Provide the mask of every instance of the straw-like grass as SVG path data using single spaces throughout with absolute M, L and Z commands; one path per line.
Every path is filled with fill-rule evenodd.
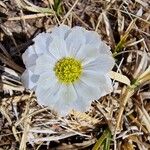
M 24 0 L 11 0 L 7 1 L 3 0 L 0 3 L 0 150 L 5 150 L 9 149 L 14 150 L 29 150 L 56 149 L 60 150 L 79 149 L 91 149 L 96 150 L 100 149 L 107 150 L 111 149 L 116 150 L 146 150 L 150 149 L 150 61 L 150 4 L 149 0 L 127 0 L 123 1 L 119 0 L 104 1 L 100 0 L 63 0 L 46 0 L 40 1 L 36 0 L 32 1 Z M 45 31 L 49 32 L 53 26 L 61 24 L 62 23 L 72 26 L 79 25 L 91 30 L 98 32 L 111 48 L 114 57 L 116 61 L 113 71 L 109 74 L 113 81 L 114 86 L 114 90 L 111 94 L 107 95 L 92 103 L 88 112 L 83 113 L 72 111 L 66 118 L 61 118 L 51 110 L 38 105 L 35 96 L 33 92 L 25 89 L 20 81 L 20 77 L 25 68 L 22 61 L 21 55 L 32 42 L 32 38 L 36 36 L 39 32 Z

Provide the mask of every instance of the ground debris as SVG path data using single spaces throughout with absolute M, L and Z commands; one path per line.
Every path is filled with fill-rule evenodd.
M 132 150 L 137 149 L 142 150 L 146 150 L 150 149 L 150 64 L 150 0 L 111 0 L 101 1 L 95 0 L 70 0 L 60 1 L 59 7 L 54 9 L 55 1 L 51 0 L 44 0 L 40 1 L 36 0 L 11 0 L 7 1 L 3 0 L 0 3 L 0 149 L 5 150 L 9 149 L 14 150 L 18 149 L 22 150 L 49 149 L 67 150 L 72 149 L 91 149 L 94 147 L 103 149 L 106 148 L 106 142 L 110 149 L 119 150 Z M 110 95 L 105 96 L 98 100 L 93 102 L 88 112 L 83 113 L 72 111 L 66 118 L 60 118 L 56 113 L 49 109 L 41 106 L 37 104 L 35 96 L 33 92 L 25 89 L 20 81 L 20 77 L 25 68 L 21 56 L 28 46 L 32 44 L 32 39 L 41 32 L 50 32 L 52 27 L 62 23 L 72 26 L 78 25 L 90 30 L 97 31 L 111 48 L 113 55 L 116 59 L 116 63 L 113 71 L 117 73 L 112 75 L 114 76 L 118 73 L 124 76 L 117 76 L 113 78 L 114 90 Z M 109 139 L 104 133 L 109 129 Z M 99 141 L 101 143 L 95 143 Z

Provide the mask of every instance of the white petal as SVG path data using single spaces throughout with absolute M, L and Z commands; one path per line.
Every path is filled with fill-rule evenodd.
M 83 35 L 87 30 L 84 28 L 80 26 L 75 26 L 70 30 L 74 31 L 73 30 L 77 31 L 82 32 Z M 85 35 L 84 34 L 84 36 L 85 36 Z
M 100 54 L 106 54 L 111 56 L 112 54 L 110 50 L 110 47 L 107 45 L 106 44 L 104 41 L 100 41 L 99 44 L 99 50 Z
M 37 58 L 36 63 L 36 64 L 34 72 L 35 74 L 39 74 L 40 76 L 41 73 L 49 71 L 51 69 L 52 70 L 56 62 L 55 58 L 50 55 L 46 53 L 42 55 Z
M 107 75 L 105 75 L 106 80 L 106 84 L 104 85 L 100 85 L 100 88 L 102 92 L 101 91 L 101 96 L 103 96 L 112 92 L 113 91 L 113 87 L 112 82 L 109 76 Z
M 33 40 L 35 42 L 34 45 L 32 45 L 35 50 L 36 54 L 39 55 L 44 54 L 42 53 L 48 52 L 48 47 L 49 43 L 53 42 L 52 41 L 52 38 L 50 33 L 40 33 L 40 34 L 36 36 Z
M 71 28 L 69 26 L 65 25 L 61 25 L 58 27 L 54 27 L 52 30 L 52 37 L 55 36 L 59 37 L 61 39 L 65 39 L 69 32 L 70 32 Z
M 101 85 L 102 86 L 106 84 L 107 84 L 107 80 L 105 76 L 106 75 L 104 75 L 98 72 L 101 72 L 99 71 L 95 72 L 97 71 L 90 71 L 92 70 L 88 71 L 90 70 L 86 71 L 84 70 L 80 79 L 81 80 L 88 85 L 97 88 L 95 87 L 99 87 Z
M 80 96 L 75 100 L 77 101 L 75 101 L 71 104 L 73 109 L 77 111 L 84 112 L 88 110 L 91 104 L 92 100 L 90 99 L 86 99 L 88 98 Z
M 60 84 L 58 82 L 54 83 L 53 81 L 53 84 L 51 83 L 48 88 L 43 87 L 43 85 L 39 85 L 38 83 L 38 85 L 35 92 L 37 97 L 38 103 L 45 106 L 50 106 L 48 107 L 52 108 L 54 104 L 58 101 L 60 97 L 59 98 L 58 92 L 60 88 Z
M 32 71 L 34 70 L 33 68 L 34 64 L 35 66 L 36 60 L 38 57 L 39 56 L 47 51 L 48 51 L 48 46 L 51 40 L 50 33 L 42 33 L 38 35 L 32 40 L 35 42 L 35 43 L 29 47 L 28 48 L 23 54 L 22 56 L 24 63 L 28 69 L 28 67 L 32 67 Z
M 97 32 L 93 31 L 88 31 L 86 30 L 85 34 L 84 32 L 86 39 L 86 44 L 88 44 L 92 45 L 97 48 L 99 49 L 99 53 L 101 54 L 105 54 L 112 55 L 111 50 L 110 52 L 110 47 L 107 45 L 106 44 L 104 41 L 102 41 L 100 36 Z
M 75 57 L 80 60 L 85 62 L 86 61 L 90 61 L 94 59 L 100 55 L 98 49 L 95 47 L 91 45 L 87 44 L 82 46 L 81 47 L 78 52 L 76 56 Z
M 74 86 L 71 84 L 67 85 L 62 85 L 61 89 L 59 94 L 60 94 L 61 99 L 62 97 L 62 101 L 64 101 L 64 104 L 70 103 L 70 101 L 72 101 L 76 100 L 77 96 Z
M 24 73 L 22 74 L 21 79 L 22 82 L 25 87 L 25 88 L 29 89 L 34 90 L 37 84 L 37 81 L 39 78 L 40 77 L 34 74 L 29 70 L 26 69 Z
M 91 103 L 91 101 L 87 101 L 87 99 L 85 98 L 86 100 L 82 99 L 84 98 L 78 97 L 75 101 L 71 101 L 67 103 L 63 103 L 65 102 L 61 100 L 56 102 L 56 103 L 53 107 L 53 108 L 57 113 L 58 111 L 58 114 L 62 116 L 66 116 L 70 111 L 71 113 L 71 110 L 74 110 L 83 112 L 87 111 Z
M 66 44 L 64 40 L 64 39 L 59 38 L 57 37 L 53 37 L 53 41 L 50 43 L 49 48 L 49 52 L 57 59 L 59 59 L 66 56 L 67 54 Z
M 83 65 L 84 70 L 88 70 L 95 71 L 99 70 L 103 73 L 101 74 L 109 72 L 113 67 L 115 62 L 113 58 L 114 57 L 112 57 L 108 55 L 104 55 L 106 54 L 102 55 L 101 56 L 96 58 L 96 59 L 92 61 L 87 63 L 85 61 Z
M 98 33 L 94 31 L 88 31 L 86 30 L 85 34 L 86 40 L 86 44 L 90 44 L 98 47 L 100 43 L 101 39 L 100 35 Z
M 84 82 L 80 80 L 78 82 L 74 83 L 74 86 L 78 94 L 78 96 L 81 96 L 85 98 L 86 99 L 95 100 L 93 99 L 98 99 L 100 94 L 99 88 L 95 87 L 90 87 L 92 86 L 88 85 Z
M 57 112 L 60 116 L 66 116 L 72 109 L 69 104 L 65 104 L 63 100 L 59 100 L 53 105 L 52 109 Z
M 32 46 L 29 46 L 31 47 L 27 47 L 29 48 L 24 52 L 22 56 L 24 64 L 26 65 L 26 68 L 31 67 L 34 65 L 35 65 L 36 59 L 37 59 L 37 55 L 34 50 Z
M 52 85 L 56 84 L 57 80 L 56 76 L 55 75 L 52 71 L 48 71 L 46 72 L 41 74 L 37 83 L 37 85 L 41 86 L 44 88 L 42 89 L 47 89 L 48 88 Z
M 84 45 L 86 40 L 85 41 L 85 36 L 84 36 L 82 28 L 76 27 L 77 28 L 72 28 L 72 31 L 71 31 L 66 39 L 66 43 L 68 52 L 70 56 L 75 56 L 82 45 Z

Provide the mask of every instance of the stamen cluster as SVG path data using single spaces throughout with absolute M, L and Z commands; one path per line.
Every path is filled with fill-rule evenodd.
M 73 58 L 69 57 L 67 57 L 60 59 L 55 65 L 54 69 L 55 73 L 55 74 L 60 82 L 67 84 L 72 83 L 79 79 L 80 76 L 82 72 L 82 67 L 80 61 L 77 60 Z

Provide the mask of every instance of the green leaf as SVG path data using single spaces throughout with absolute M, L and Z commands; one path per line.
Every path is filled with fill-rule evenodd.
M 102 135 L 98 140 L 94 146 L 92 150 L 98 150 L 103 147 L 103 150 L 109 150 L 111 137 L 111 133 L 109 129 L 106 129 Z
M 61 3 L 62 0 L 54 0 L 54 9 L 57 14 L 58 15 L 62 12 Z

